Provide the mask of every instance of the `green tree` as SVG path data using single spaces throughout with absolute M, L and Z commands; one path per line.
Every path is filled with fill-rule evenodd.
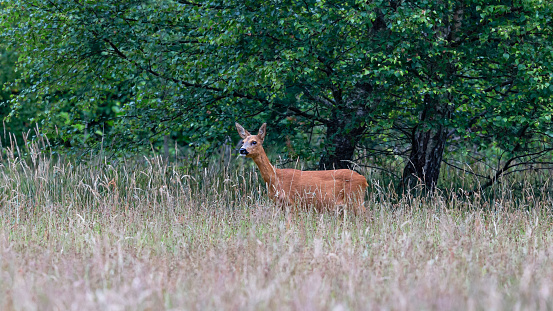
M 492 147 L 506 155 L 498 161 L 498 169 L 486 178 L 489 183 L 517 165 L 538 161 L 532 155 L 549 155 L 551 143 L 551 48 L 551 3 L 547 1 L 310 1 L 219 1 L 197 2 L 184 0 L 134 1 L 52 1 L 14 0 L 3 11 L 3 38 L 20 47 L 19 69 L 32 86 L 24 89 L 13 102 L 15 108 L 41 103 L 43 125 L 63 123 L 66 137 L 84 136 L 91 117 L 103 126 L 109 121 L 113 143 L 149 143 L 161 136 L 173 134 L 184 143 L 209 148 L 230 133 L 235 120 L 256 126 L 263 120 L 291 139 L 297 153 L 317 155 L 320 169 L 349 167 L 356 151 L 361 149 L 381 157 L 401 155 L 406 161 L 400 183 L 408 190 L 421 180 L 430 190 L 436 186 L 444 157 L 456 157 L 476 148 L 480 156 Z M 97 119 L 97 109 L 108 100 L 114 103 L 111 117 Z
M 16 77 L 15 71 L 15 65 L 17 56 L 13 51 L 9 51 L 4 47 L 0 45 L 0 87 L 8 83 L 15 81 Z M 3 116 L 9 115 L 10 109 L 7 103 L 9 100 L 12 93 L 16 93 L 18 89 L 6 88 L 2 88 L 0 91 L 0 115 Z
M 551 156 L 551 120 L 552 107 L 550 82 L 553 69 L 551 62 L 552 49 L 551 40 L 551 3 L 543 1 L 495 1 L 452 1 L 428 3 L 424 5 L 416 1 L 405 1 L 393 9 L 388 18 L 392 34 L 387 36 L 393 50 L 391 59 L 396 59 L 395 70 L 404 78 L 392 88 L 400 104 L 393 110 L 400 113 L 395 119 L 394 128 L 405 135 L 407 146 L 403 148 L 408 154 L 407 163 L 403 172 L 402 185 L 408 188 L 422 181 L 430 190 L 436 185 L 445 151 L 449 149 L 448 156 L 455 156 L 455 151 L 466 152 L 476 145 L 479 156 L 489 156 L 489 150 L 496 145 L 503 153 L 503 158 L 496 161 L 497 169 L 485 179 L 484 186 L 488 186 L 509 169 L 521 165 L 540 162 L 535 156 Z M 528 156 L 534 157 L 528 162 Z
M 18 79 L 18 75 L 15 71 L 17 57 L 17 53 L 7 47 L 2 46 L 0 41 L 0 117 L 2 124 L 2 129 L 0 132 L 0 137 L 1 145 L 11 147 L 12 143 L 20 145 L 24 142 L 23 137 L 29 138 L 35 135 L 35 129 L 31 120 L 37 114 L 37 110 L 31 107 L 13 114 L 11 118 L 7 118 L 12 112 L 9 102 L 12 95 L 19 94 L 20 87 L 24 87 L 25 83 L 21 83 L 17 86 L 11 84 Z

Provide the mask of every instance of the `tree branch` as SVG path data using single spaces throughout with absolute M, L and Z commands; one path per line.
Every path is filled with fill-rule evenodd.
M 121 58 L 131 63 L 139 69 L 149 73 L 159 78 L 170 81 L 183 86 L 201 89 L 215 92 L 226 93 L 223 89 L 208 86 L 201 84 L 189 82 L 165 76 L 149 68 L 144 68 L 135 61 L 129 58 L 111 41 L 107 38 L 101 39 L 108 44 L 112 48 L 114 53 Z M 276 102 L 272 102 L 264 98 L 261 98 L 237 91 L 232 91 L 229 95 L 233 97 L 253 100 L 264 104 L 268 106 L 272 104 L 280 108 L 284 108 L 292 112 L 296 115 L 304 117 L 308 119 L 315 120 L 326 125 L 330 121 L 305 112 L 295 107 L 285 106 Z M 98 33 L 93 31 L 96 36 L 100 37 Z
M 442 160 L 442 162 L 449 166 L 450 166 L 463 172 L 466 173 L 482 178 L 489 178 L 489 176 L 485 176 L 474 172 L 470 170 L 465 169 L 455 165 L 447 162 L 448 161 Z

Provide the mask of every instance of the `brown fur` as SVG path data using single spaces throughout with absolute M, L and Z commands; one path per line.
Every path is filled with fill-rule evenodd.
M 293 169 L 275 169 L 271 164 L 264 150 L 262 145 L 266 132 L 266 124 L 262 125 L 257 135 L 252 135 L 236 122 L 237 131 L 243 139 L 242 148 L 246 149 L 248 153 L 246 157 L 252 158 L 258 167 L 262 176 L 268 187 L 270 198 L 282 205 L 294 208 L 298 206 L 307 207 L 313 206 L 317 211 L 334 210 L 338 207 L 352 209 L 356 213 L 365 212 L 364 201 L 365 190 L 368 186 L 366 179 L 361 175 L 354 171 L 346 169 L 321 171 L 304 171 Z

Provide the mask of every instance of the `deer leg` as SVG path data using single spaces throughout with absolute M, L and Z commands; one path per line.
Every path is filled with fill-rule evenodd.
M 366 213 L 366 209 L 364 203 L 364 193 L 358 193 L 354 196 L 353 197 L 353 202 L 351 202 L 353 206 L 353 211 L 355 214 L 356 215 L 362 215 Z
M 358 204 L 358 205 L 356 209 L 356 213 L 359 214 L 364 214 L 366 213 L 366 209 L 363 201 L 360 201 Z

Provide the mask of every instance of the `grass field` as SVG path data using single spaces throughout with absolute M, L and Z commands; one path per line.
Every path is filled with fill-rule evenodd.
M 3 160 L 0 169 L 0 310 L 220 310 L 531 310 L 553 310 L 553 199 L 528 188 L 515 200 L 506 188 L 490 200 L 478 195 L 463 199 L 454 195 L 399 199 L 372 180 L 366 203 L 369 213 L 358 217 L 302 212 L 290 218 L 267 201 L 255 171 L 247 167 L 229 173 L 212 169 L 183 171 L 162 165 L 158 160 L 110 165 L 101 162 L 85 165 L 51 162 L 48 158 L 34 154 L 28 164 L 12 157 Z

